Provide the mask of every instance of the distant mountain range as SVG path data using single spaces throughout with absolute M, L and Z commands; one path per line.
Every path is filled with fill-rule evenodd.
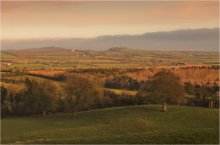
M 181 30 L 162 32 L 158 32 L 146 33 L 138 35 L 124 35 L 102 36 L 94 38 L 88 38 L 86 39 L 82 38 L 60 39 L 53 39 L 31 40 L 24 40 L 16 41 L 2 40 L 2 49 L 12 49 L 16 50 L 23 49 L 30 49 L 44 47 L 48 47 L 53 48 L 60 47 L 69 49 L 86 50 L 106 50 L 113 47 L 126 47 L 134 49 L 157 50 L 168 50 L 181 51 L 185 50 L 188 51 L 219 51 L 219 28 L 208 29 L 204 28 L 205 29 L 193 29 Z

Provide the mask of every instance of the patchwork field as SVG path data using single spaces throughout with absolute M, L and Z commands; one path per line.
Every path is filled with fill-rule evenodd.
M 150 51 L 133 49 L 123 48 L 112 48 L 106 51 L 79 50 L 75 50 L 60 48 L 50 48 L 39 48 L 28 50 L 10 50 L 1 52 L 2 58 L 2 62 L 1 64 L 3 68 L 11 68 L 15 67 L 22 68 L 22 67 L 38 69 L 64 69 L 87 68 L 127 68 L 150 67 L 154 66 L 165 67 L 173 67 L 181 65 L 197 64 L 204 65 L 219 65 L 218 57 L 218 53 L 214 52 L 194 52 L 186 51 L 188 52 L 180 51 Z M 10 63 L 10 65 L 6 65 Z

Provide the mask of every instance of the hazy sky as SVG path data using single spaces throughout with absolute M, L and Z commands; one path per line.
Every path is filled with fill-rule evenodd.
M 2 31 L 1 33 L 2 39 L 21 39 L 44 38 L 63 38 L 86 37 L 94 37 L 102 35 L 127 34 L 138 34 L 147 32 L 162 31 L 166 31 L 180 29 L 208 28 L 219 27 L 218 12 L 219 10 L 218 5 L 218 1 L 206 2 L 193 2 L 185 1 L 179 2 L 175 1 L 153 2 L 147 1 L 143 2 L 113 2 L 115 1 L 107 2 L 86 2 L 60 1 L 54 2 L 50 1 L 44 2 L 40 1 L 30 2 L 24 2 L 14 1 L 6 2 L 7 1 L 1 3 L 1 11 L 2 19 L 1 23 Z

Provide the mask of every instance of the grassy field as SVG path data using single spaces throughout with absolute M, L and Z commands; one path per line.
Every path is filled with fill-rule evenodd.
M 142 106 L 121 107 L 98 110 L 84 112 L 80 113 L 75 117 L 71 117 L 71 114 L 54 114 L 46 117 L 36 116 L 11 118 L 1 119 L 2 126 L 2 143 L 165 143 L 194 143 L 215 144 L 219 143 L 219 113 L 218 109 L 196 108 L 191 107 L 173 106 L 168 106 L 169 112 L 165 113 L 161 111 L 161 106 L 155 105 L 140 105 Z
M 18 67 L 19 68 L 23 68 L 23 67 L 35 69 L 49 69 L 50 64 L 53 69 L 63 69 L 86 68 L 125 68 L 158 66 L 159 67 L 173 67 L 177 63 L 194 64 L 194 63 L 215 65 L 219 65 L 218 57 L 219 59 L 218 53 L 212 52 L 195 52 L 173 51 L 152 51 L 133 49 L 116 50 L 96 51 L 85 50 L 83 51 L 73 51 L 70 49 L 65 49 L 57 48 L 49 49 L 45 48 L 37 49 L 38 48 L 30 50 L 16 50 L 18 51 L 10 50 L 1 52 L 2 58 L 2 63 L 11 63 L 10 68 Z
M 122 95 L 123 94 L 135 96 L 137 93 L 137 91 L 123 90 L 117 89 L 113 89 L 105 88 L 105 90 L 111 91 L 118 95 Z

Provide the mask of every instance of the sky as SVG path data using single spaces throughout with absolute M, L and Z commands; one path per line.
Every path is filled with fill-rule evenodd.
M 168 31 L 182 29 L 214 28 L 219 27 L 219 5 L 218 1 L 179 1 L 140 1 L 138 2 L 132 1 L 123 2 L 109 1 L 96 2 L 80 1 L 7 1 L 1 1 L 1 40 L 41 39 L 50 38 L 88 38 L 106 35 L 114 35 L 127 34 L 131 35 L 140 34 L 148 32 Z

